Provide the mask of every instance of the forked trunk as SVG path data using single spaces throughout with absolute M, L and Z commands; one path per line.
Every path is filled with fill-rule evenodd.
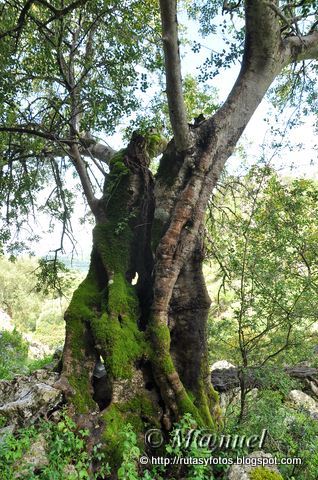
M 202 273 L 203 250 L 202 225 L 208 193 L 204 189 L 199 167 L 192 179 L 194 169 L 190 168 L 194 157 L 176 154 L 172 143 L 168 146 L 157 175 L 156 186 L 148 167 L 147 142 L 142 136 L 134 135 L 128 147 L 112 158 L 93 233 L 93 245 L 89 273 L 77 290 L 65 315 L 66 325 L 66 338 L 60 384 L 78 416 L 88 419 L 98 410 L 98 434 L 105 444 L 109 459 L 114 465 L 120 462 L 120 442 L 119 433 L 124 423 L 131 423 L 137 432 L 142 433 L 146 424 L 169 430 L 173 422 L 189 411 L 199 424 L 212 427 L 219 423 L 219 409 L 217 396 L 211 384 L 208 366 L 206 328 L 208 311 L 210 304 Z

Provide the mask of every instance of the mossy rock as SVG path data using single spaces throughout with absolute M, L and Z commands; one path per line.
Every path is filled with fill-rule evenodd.
M 250 480 L 283 480 L 283 478 L 280 473 L 278 473 L 264 467 L 257 467 L 250 472 Z

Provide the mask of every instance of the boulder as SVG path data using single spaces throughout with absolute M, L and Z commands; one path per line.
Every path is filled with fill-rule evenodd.
M 221 360 L 217 361 L 213 364 L 212 365 L 210 369 L 211 371 L 216 370 L 226 369 L 231 368 L 236 368 L 235 365 L 234 365 L 229 362 L 225 360 Z
M 269 478 L 273 480 L 283 480 L 283 479 L 278 470 L 276 465 L 274 464 L 275 460 L 272 455 L 263 451 L 256 451 L 243 458 L 245 460 L 244 464 L 238 464 L 232 465 L 228 473 L 228 480 L 248 480 L 253 479 L 251 475 L 253 470 L 260 469 L 266 470 L 271 474 Z
M 52 350 L 49 346 L 42 343 L 34 339 L 32 333 L 26 333 L 22 335 L 24 336 L 23 337 L 28 343 L 29 347 L 28 354 L 29 358 L 37 360 L 41 359 L 51 354 L 52 354 Z
M 62 392 L 53 387 L 54 384 L 58 378 L 58 374 L 44 369 L 34 371 L 31 375 L 21 375 L 17 376 L 11 381 L 4 380 L 0 381 L 0 417 L 4 417 L 7 424 L 18 426 L 25 426 L 31 424 L 40 417 L 46 416 L 49 412 L 53 410 L 62 403 Z
M 309 415 L 314 419 L 318 420 L 318 402 L 315 400 L 310 396 L 300 390 L 293 390 L 291 391 L 290 391 L 287 398 L 298 407 L 303 409 L 308 412 Z
M 12 332 L 14 329 L 14 325 L 11 318 L 4 310 L 0 309 L 0 331 L 2 330 L 6 330 L 10 332 Z
M 45 467 L 49 465 L 49 460 L 46 452 L 47 444 L 45 437 L 40 433 L 30 448 L 16 466 L 16 470 L 14 478 L 19 479 L 25 479 L 32 474 L 41 471 Z

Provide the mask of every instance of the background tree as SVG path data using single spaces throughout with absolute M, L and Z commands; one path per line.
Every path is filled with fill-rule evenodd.
M 247 389 L 244 382 L 248 367 L 261 367 L 269 365 L 295 364 L 309 358 L 317 341 L 315 326 L 317 322 L 317 264 L 316 260 L 317 242 L 317 184 L 314 180 L 280 178 L 270 167 L 254 167 L 242 178 L 229 177 L 219 186 L 220 190 L 213 200 L 212 215 L 208 223 L 209 239 L 207 243 L 208 256 L 217 262 L 219 279 L 218 302 L 220 310 L 218 321 L 212 318 L 211 326 L 212 352 L 217 348 L 216 342 L 223 342 L 227 358 L 241 367 L 241 417 L 243 416 Z
M 2 7 L 1 91 L 3 96 L 1 115 L 1 200 L 5 208 L 5 221 L 8 228 L 3 230 L 2 240 L 8 239 L 10 224 L 17 221 L 19 228 L 30 204 L 34 205 L 34 193 L 54 180 L 53 192 L 44 206 L 63 223 L 62 237 L 70 233 L 69 220 L 74 204 L 72 195 L 64 184 L 68 167 L 74 167 L 88 205 L 95 219 L 90 269 L 87 277 L 75 293 L 65 317 L 66 331 L 62 374 L 59 384 L 77 414 L 81 414 L 91 426 L 94 418 L 113 462 L 119 461 L 120 455 L 117 433 L 121 422 L 128 420 L 141 432 L 144 422 L 159 423 L 168 431 L 173 421 L 189 411 L 199 424 L 211 426 L 220 421 L 217 397 L 211 385 L 208 367 L 206 324 L 210 302 L 202 274 L 204 218 L 209 199 L 226 162 L 250 119 L 275 78 L 291 65 L 315 59 L 318 54 L 315 1 L 296 4 L 247 0 L 244 5 L 198 2 L 191 3 L 190 14 L 195 18 L 202 11 L 202 33 L 208 33 L 217 14 L 226 11 L 239 22 L 229 52 L 206 63 L 206 75 L 215 75 L 221 66 L 228 66 L 237 58 L 241 59 L 240 73 L 226 101 L 213 115 L 189 125 L 182 84 L 176 5 L 175 0 L 160 0 L 160 10 L 155 2 L 95 2 L 52 3 L 31 0 L 21 6 L 19 2 L 5 3 Z M 134 133 L 127 147 L 116 153 L 110 148 L 97 142 L 94 136 L 98 130 L 105 129 L 110 134 L 121 117 L 138 107 L 137 88 L 146 89 L 147 75 L 161 66 L 160 35 L 163 43 L 167 101 L 173 138 L 164 151 L 155 180 L 149 170 L 150 154 L 159 154 L 163 144 L 156 134 L 147 136 Z M 92 383 L 94 367 L 101 357 L 105 367 L 104 397 L 98 402 L 102 414 L 90 416 L 97 408 Z M 93 175 L 93 164 L 106 180 L 100 191 Z M 137 285 L 131 284 L 138 273 Z

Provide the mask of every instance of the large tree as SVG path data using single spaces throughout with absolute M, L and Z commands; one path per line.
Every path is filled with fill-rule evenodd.
M 1 135 L 0 192 L 5 214 L 1 242 L 9 241 L 11 223 L 16 223 L 22 228 L 28 204 L 36 207 L 36 193 L 54 181 L 53 189 L 44 207 L 63 223 L 63 236 L 70 233 L 69 222 L 75 202 L 64 180 L 68 169 L 73 166 L 95 221 L 90 267 L 87 277 L 77 290 L 65 315 L 66 331 L 62 373 L 59 383 L 79 420 L 100 425 L 96 430 L 107 446 L 110 458 L 119 460 L 118 431 L 124 421 L 129 421 L 142 433 L 145 423 L 159 425 L 168 431 L 174 421 L 189 411 L 199 424 L 213 427 L 221 421 L 218 399 L 211 385 L 208 366 L 206 324 L 210 302 L 202 272 L 204 219 L 208 201 L 225 165 L 246 126 L 274 80 L 283 73 L 287 79 L 285 93 L 291 75 L 297 85 L 300 74 L 296 64 L 301 63 L 301 73 L 315 70 L 317 64 L 306 62 L 318 58 L 317 6 L 315 0 L 290 3 L 283 1 L 248 0 L 243 4 L 200 1 L 190 3 L 190 14 L 195 17 L 202 11 L 202 31 L 209 34 L 215 18 L 222 10 L 238 20 L 237 44 L 223 60 L 226 65 L 237 57 L 241 60 L 240 72 L 226 101 L 208 118 L 198 118 L 192 126 L 187 115 L 181 71 L 176 0 L 146 1 L 59 1 L 29 0 L 21 2 L 13 0 L 2 5 L 1 36 Z M 151 157 L 161 152 L 163 143 L 157 133 L 133 132 L 127 147 L 117 152 L 95 139 L 96 131 L 112 133 L 120 118 L 138 110 L 138 88 L 145 90 L 155 71 L 165 71 L 167 98 L 172 138 L 162 153 L 158 170 L 154 178 L 149 168 Z M 212 75 L 222 66 L 222 58 L 216 57 L 206 63 Z M 105 370 L 97 388 L 93 375 L 102 360 Z M 96 167 L 105 180 L 100 192 L 92 172 Z M 161 63 L 160 36 L 162 41 L 165 62 Z M 244 36 L 242 52 L 238 43 Z

